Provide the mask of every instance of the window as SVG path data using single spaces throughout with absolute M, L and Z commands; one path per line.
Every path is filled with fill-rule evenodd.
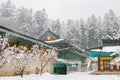
M 110 68 L 110 61 L 106 60 L 102 62 L 104 62 L 104 70 L 109 70 Z

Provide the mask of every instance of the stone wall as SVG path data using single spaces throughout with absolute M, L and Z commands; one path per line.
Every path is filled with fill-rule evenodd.
M 14 64 L 13 66 L 10 62 L 8 63 L 4 66 L 1 68 L 0 69 L 0 76 L 14 76 L 19 75 L 19 74 L 18 70 L 14 67 Z M 30 63 L 26 66 L 24 73 L 26 75 L 33 74 L 37 74 L 37 70 L 41 69 L 40 68 L 40 64 L 39 61 L 36 61 L 32 59 Z M 51 61 L 50 64 L 49 62 L 45 68 L 44 67 L 43 73 L 46 72 L 53 73 L 53 64 Z M 39 74 L 39 71 L 38 72 Z

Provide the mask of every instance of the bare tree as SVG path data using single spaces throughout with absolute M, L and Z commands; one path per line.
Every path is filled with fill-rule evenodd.
M 115 57 L 110 63 L 112 65 L 116 66 L 116 70 L 119 70 L 120 62 L 120 55 L 119 57 Z M 119 77 L 119 74 L 118 75 Z
M 55 49 L 45 49 L 45 52 L 41 53 L 42 55 L 40 58 L 41 67 L 40 68 L 40 74 L 42 75 L 43 70 L 50 61 L 53 61 L 54 62 L 56 58 L 56 54 Z
M 13 49 L 11 50 L 14 54 L 12 56 L 12 62 L 11 62 L 17 70 L 21 76 L 22 78 L 23 76 L 23 72 L 24 74 L 25 69 L 28 64 L 31 57 L 30 53 L 31 55 L 30 50 L 28 50 L 26 46 L 21 46 L 20 44 L 17 48 L 16 46 L 17 45 L 13 46 Z
M 4 52 L 6 48 L 7 48 L 9 44 L 8 43 L 8 39 L 5 34 L 5 36 L 1 36 L 0 34 L 0 68 L 2 68 L 7 62 L 8 54 L 7 54 Z
M 120 50 L 118 48 L 115 52 L 110 55 L 111 56 L 112 56 L 119 55 L 113 59 L 110 64 L 118 66 L 120 65 Z
M 54 62 L 56 59 L 56 54 L 57 56 L 55 48 L 51 49 L 41 48 L 37 45 L 34 45 L 33 48 L 34 48 L 33 51 L 34 54 L 38 55 L 38 59 L 40 63 L 40 75 L 42 75 L 43 71 L 43 70 L 51 60 L 52 61 Z

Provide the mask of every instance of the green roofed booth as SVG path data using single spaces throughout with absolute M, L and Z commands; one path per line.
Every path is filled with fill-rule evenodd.
M 54 74 L 66 74 L 67 72 L 67 67 L 65 63 L 60 62 L 56 62 L 54 65 Z
M 109 56 L 114 52 L 108 52 L 98 51 L 86 50 L 86 53 L 91 57 L 101 57 L 105 56 Z
M 116 70 L 120 70 L 120 66 L 118 67 L 117 67 L 114 65 L 110 64 L 115 57 L 119 55 L 117 54 L 112 56 L 112 54 L 115 52 L 108 52 L 98 51 L 86 50 L 86 52 L 89 56 L 95 58 L 93 57 L 98 57 L 97 66 L 98 64 L 98 70 L 101 71 L 108 71 L 108 70 L 112 71 L 118 69 Z M 92 65 L 92 64 L 91 63 L 91 65 Z

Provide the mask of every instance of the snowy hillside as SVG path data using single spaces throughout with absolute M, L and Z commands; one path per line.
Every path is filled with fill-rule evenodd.
M 84 49 L 88 48 L 92 48 L 96 47 L 101 46 L 101 42 L 100 40 L 105 38 L 110 39 L 119 39 L 120 35 L 120 19 L 119 15 L 115 15 L 117 14 L 109 8 L 110 10 L 106 13 L 105 13 L 103 18 L 100 16 L 98 17 L 94 14 L 89 17 L 86 20 L 82 19 L 76 19 L 78 20 L 70 19 L 69 17 L 69 19 L 65 21 L 61 21 L 61 19 L 57 18 L 55 20 L 49 17 L 49 15 L 45 9 L 40 9 L 36 11 L 31 8 L 30 9 L 23 6 L 20 8 L 18 8 L 11 0 L 5 1 L 7 2 L 1 2 L 0 7 L 0 25 L 4 26 L 10 29 L 12 29 L 26 35 L 28 35 L 35 38 L 39 38 L 45 31 L 49 29 L 53 32 L 58 35 L 62 38 L 67 40 L 69 42 L 77 47 Z M 70 2 L 69 0 L 68 4 Z M 73 16 L 75 16 L 74 14 Z

